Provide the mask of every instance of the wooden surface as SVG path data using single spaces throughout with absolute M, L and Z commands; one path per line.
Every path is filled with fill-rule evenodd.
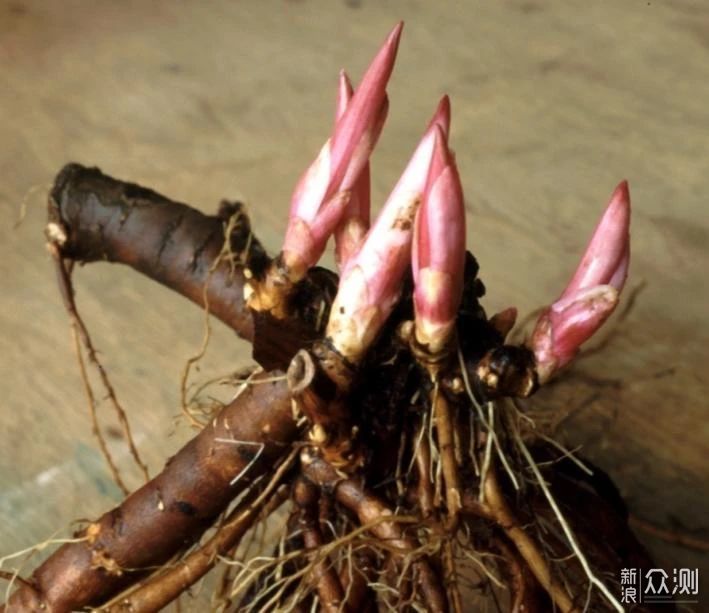
M 45 192 L 54 175 L 67 160 L 97 165 L 110 175 L 138 182 L 211 212 L 223 196 L 248 201 L 258 233 L 271 250 L 278 248 L 292 186 L 326 137 L 331 122 L 338 69 L 346 66 L 355 81 L 390 27 L 401 17 L 407 21 L 390 92 L 390 115 L 373 162 L 374 202 L 379 206 L 404 165 L 441 93 L 450 93 L 453 109 L 452 141 L 466 192 L 470 248 L 478 255 L 489 294 L 484 303 L 491 312 L 515 304 L 523 314 L 557 297 L 616 182 L 628 178 L 633 200 L 631 287 L 647 284 L 606 350 L 585 360 L 564 381 L 540 394 L 536 404 L 569 414 L 562 437 L 612 474 L 636 517 L 709 539 L 709 423 L 707 419 L 709 191 L 709 3 L 695 0 L 602 2 L 521 0 L 450 3 L 293 1 L 178 3 L 1 1 L 0 6 L 0 275 L 2 282 L 0 383 L 0 557 L 67 531 L 73 519 L 95 516 L 121 499 L 93 442 L 67 322 L 43 242 Z M 76 271 L 78 303 L 133 423 L 139 445 L 154 472 L 189 433 L 179 414 L 179 375 L 186 359 L 198 349 L 203 331 L 203 315 L 186 301 L 122 268 L 100 264 Z M 215 322 L 214 335 L 199 377 L 226 372 L 250 362 L 248 347 Z M 640 532 L 662 567 L 701 567 L 704 610 L 709 610 L 708 557 Z M 120 440 L 111 441 L 126 470 L 131 464 Z M 27 212 L 19 228 L 12 227 L 24 208 Z

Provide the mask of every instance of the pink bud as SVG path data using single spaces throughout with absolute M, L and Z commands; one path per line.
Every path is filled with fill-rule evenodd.
M 623 181 L 616 187 L 604 214 L 596 228 L 583 257 L 571 281 L 561 297 L 573 295 L 576 291 L 602 284 L 610 284 L 620 292 L 624 284 L 627 273 L 629 254 L 630 197 L 627 181 Z
M 370 221 L 370 178 L 369 163 L 366 163 L 354 185 L 349 201 L 345 208 L 342 218 L 334 233 L 336 261 L 340 269 L 344 268 L 345 264 L 358 250 L 368 230 Z M 336 120 L 340 118 L 345 111 L 353 93 L 352 87 L 346 73 L 341 71 Z
M 314 265 L 322 254 L 328 239 L 341 219 L 346 206 L 379 136 L 387 113 L 388 105 L 385 89 L 393 67 L 403 24 L 399 23 L 391 33 L 365 73 L 359 86 L 334 128 L 331 138 L 326 142 L 317 158 L 299 181 L 292 197 L 289 222 L 282 251 L 284 263 L 294 279 L 300 278 L 310 266 Z
M 446 144 L 446 138 L 440 127 L 436 127 L 433 154 L 422 203 L 416 218 L 412 263 L 415 286 L 414 295 L 417 340 L 434 353 L 440 351 L 449 340 L 454 327 L 462 293 L 463 277 L 465 261 L 465 215 L 462 189 L 454 159 Z
M 350 166 L 354 150 L 367 130 L 371 128 L 372 120 L 377 117 L 384 102 L 386 85 L 393 69 L 403 24 L 399 22 L 392 31 L 365 73 L 350 103 L 336 125 L 332 140 L 332 180 L 329 187 L 328 196 L 335 190 L 344 177 Z M 356 159 L 362 169 L 368 158 L 368 153 L 365 159 Z
M 630 250 L 629 242 L 630 202 L 627 182 L 623 181 L 616 189 L 591 239 L 575 275 L 559 299 L 542 313 L 528 343 L 535 355 L 540 383 L 547 381 L 553 374 L 571 361 L 579 351 L 581 345 L 595 333 L 615 309 L 627 275 Z
M 342 273 L 337 296 L 332 307 L 326 334 L 341 354 L 351 362 L 357 363 L 374 339 L 391 312 L 399 297 L 404 275 L 410 262 L 412 237 L 415 214 L 424 192 L 433 153 L 436 132 L 443 129 L 445 135 L 449 125 L 448 104 L 442 100 L 430 125 L 358 252 L 346 264 Z

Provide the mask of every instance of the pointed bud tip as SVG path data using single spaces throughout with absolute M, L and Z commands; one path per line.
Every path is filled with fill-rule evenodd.
M 404 23 L 401 20 L 391 31 L 365 73 L 365 78 L 371 70 L 375 73 L 378 71 L 383 71 L 384 75 L 383 81 L 387 80 L 390 74 L 394 64 L 398 50 L 402 31 Z M 381 79 L 381 75 L 377 78 Z M 382 88 L 385 84 L 383 82 Z
M 339 73 L 339 78 L 338 82 L 340 90 L 344 91 L 348 91 L 351 96 L 353 90 L 350 77 L 348 75 L 345 69 L 341 69 Z
M 442 127 L 447 138 L 450 130 L 451 114 L 451 105 L 449 96 L 445 93 L 439 102 L 436 114 L 439 123 Z
M 609 208 L 614 207 L 623 207 L 629 216 L 630 210 L 630 200 L 629 185 L 627 180 L 623 180 L 615 188 L 609 202 Z
M 368 66 L 344 111 L 337 121 L 330 140 L 330 180 L 326 195 L 330 197 L 344 177 L 346 172 L 353 167 L 362 170 L 350 161 L 352 154 L 365 136 L 372 142 L 367 156 L 375 144 L 382 126 L 376 124 L 382 116 L 382 106 L 386 104 L 386 87 L 394 67 L 400 34 L 403 26 L 403 21 L 393 29 Z M 372 138 L 372 131 L 377 132 Z
M 616 194 L 624 200 L 629 202 L 630 198 L 629 189 L 629 185 L 628 181 L 624 178 L 617 186 L 615 190 L 615 194 Z
M 398 47 L 404 25 L 404 21 L 400 20 L 394 27 L 389 34 L 387 38 L 387 45 L 392 46 Z
M 404 22 L 400 21 L 393 28 L 388 35 L 373 62 L 376 66 L 379 60 L 384 62 L 385 70 L 390 71 L 397 54 L 403 28 Z
M 447 140 L 450 131 L 451 113 L 450 101 L 448 96 L 444 95 L 439 102 L 433 115 L 430 120 L 426 130 L 427 134 L 435 125 L 441 128 L 445 140 Z

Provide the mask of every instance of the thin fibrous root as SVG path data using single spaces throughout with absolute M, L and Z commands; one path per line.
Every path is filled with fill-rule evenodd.
M 369 531 L 382 542 L 399 551 L 403 559 L 412 554 L 418 549 L 418 545 L 409 537 L 405 536 L 398 520 L 387 505 L 375 496 L 365 491 L 361 484 L 353 479 L 343 479 L 337 471 L 323 460 L 311 457 L 304 460 L 304 474 L 316 484 L 333 488 L 335 498 L 338 502 L 357 516 L 361 525 L 370 525 Z M 411 562 L 416 576 L 416 583 L 423 600 L 429 611 L 443 612 L 448 610 L 447 597 L 440 578 L 425 557 L 418 556 Z
M 54 261 L 57 274 L 58 283 L 63 302 L 70 319 L 75 341 L 75 346 L 81 374 L 88 400 L 94 433 L 114 479 L 126 496 L 129 490 L 121 476 L 104 438 L 96 414 L 96 402 L 81 353 L 79 339 L 83 345 L 89 361 L 97 371 L 108 398 L 121 426 L 123 434 L 133 459 L 141 471 L 146 483 L 149 479 L 148 468 L 141 458 L 135 443 L 127 415 L 118 398 L 105 370 L 98 358 L 89 333 L 77 309 L 69 271 L 57 246 L 50 242 L 48 247 Z
M 556 500 L 553 496 L 529 450 L 516 429 L 512 431 L 514 440 L 533 473 L 537 482 L 562 529 L 570 547 L 578 560 L 591 586 L 596 587 L 615 610 L 623 613 L 624 609 L 622 605 L 593 571 L 586 557 L 579 547 L 576 537 L 566 519 L 562 513 Z
M 239 206 L 229 217 L 227 221 L 223 223 L 224 229 L 224 240 L 221 250 L 208 269 L 202 290 L 202 303 L 204 307 L 204 328 L 203 337 L 199 348 L 196 353 L 186 361 L 181 377 L 180 388 L 181 407 L 184 416 L 188 419 L 192 426 L 201 429 L 206 423 L 196 418 L 187 399 L 188 380 L 191 369 L 196 364 L 205 356 L 211 336 L 210 299 L 210 283 L 212 276 L 216 274 L 223 262 L 227 262 L 230 268 L 232 278 L 238 267 L 245 267 L 248 263 L 248 256 L 253 236 L 249 228 L 246 245 L 241 252 L 235 253 L 232 249 L 230 237 L 234 234 L 239 220 L 246 215 Z

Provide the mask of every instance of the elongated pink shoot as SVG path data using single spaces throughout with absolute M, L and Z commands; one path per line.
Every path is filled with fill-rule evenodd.
M 403 279 L 410 262 L 415 215 L 424 192 L 433 153 L 436 131 L 440 129 L 446 138 L 450 120 L 447 100 L 441 103 L 409 162 L 358 252 L 345 265 L 326 331 L 335 348 L 352 363 L 357 363 L 364 355 L 390 314 L 400 294 Z
M 589 242 L 588 246 L 572 279 L 561 297 L 571 296 L 579 290 L 603 284 L 613 285 L 619 292 L 622 288 L 627 274 L 629 255 L 630 198 L 627 181 L 622 181 L 614 190 L 606 209 Z
M 454 328 L 462 293 L 463 277 L 465 261 L 465 215 L 462 188 L 454 159 L 446 144 L 446 138 L 440 127 L 436 127 L 433 153 L 422 203 L 416 218 L 412 258 L 412 267 L 414 278 L 414 308 L 417 340 L 434 353 L 441 351 L 449 341 Z
M 392 30 L 378 53 L 370 64 L 345 111 L 336 124 L 331 146 L 332 179 L 328 195 L 332 194 L 348 171 L 354 151 L 362 137 L 371 125 L 372 118 L 376 118 L 384 101 L 386 85 L 393 69 L 404 22 L 399 22 Z M 368 159 L 368 155 L 364 159 L 355 157 L 355 161 L 362 168 Z
M 630 200 L 627 182 L 623 181 L 615 190 L 572 279 L 558 300 L 545 310 L 538 320 L 528 344 L 536 356 L 539 381 L 543 383 L 571 361 L 579 351 L 581 345 L 596 332 L 617 306 L 620 292 L 626 280 L 630 253 Z
M 341 271 L 349 259 L 356 253 L 362 243 L 369 228 L 370 218 L 370 177 L 369 162 L 367 162 L 354 184 L 349 201 L 345 208 L 342 218 L 334 232 L 336 262 Z M 343 115 L 353 94 L 353 90 L 347 74 L 342 70 L 340 78 L 336 116 L 336 121 Z
M 314 265 L 322 254 L 328 239 L 340 221 L 350 197 L 376 143 L 386 118 L 388 103 L 385 89 L 393 68 L 403 23 L 399 23 L 391 33 L 365 73 L 360 84 L 346 108 L 336 123 L 332 134 L 321 150 L 318 156 L 299 181 L 292 196 L 289 222 L 282 251 L 284 263 L 292 279 L 297 279 L 303 276 L 309 267 Z

